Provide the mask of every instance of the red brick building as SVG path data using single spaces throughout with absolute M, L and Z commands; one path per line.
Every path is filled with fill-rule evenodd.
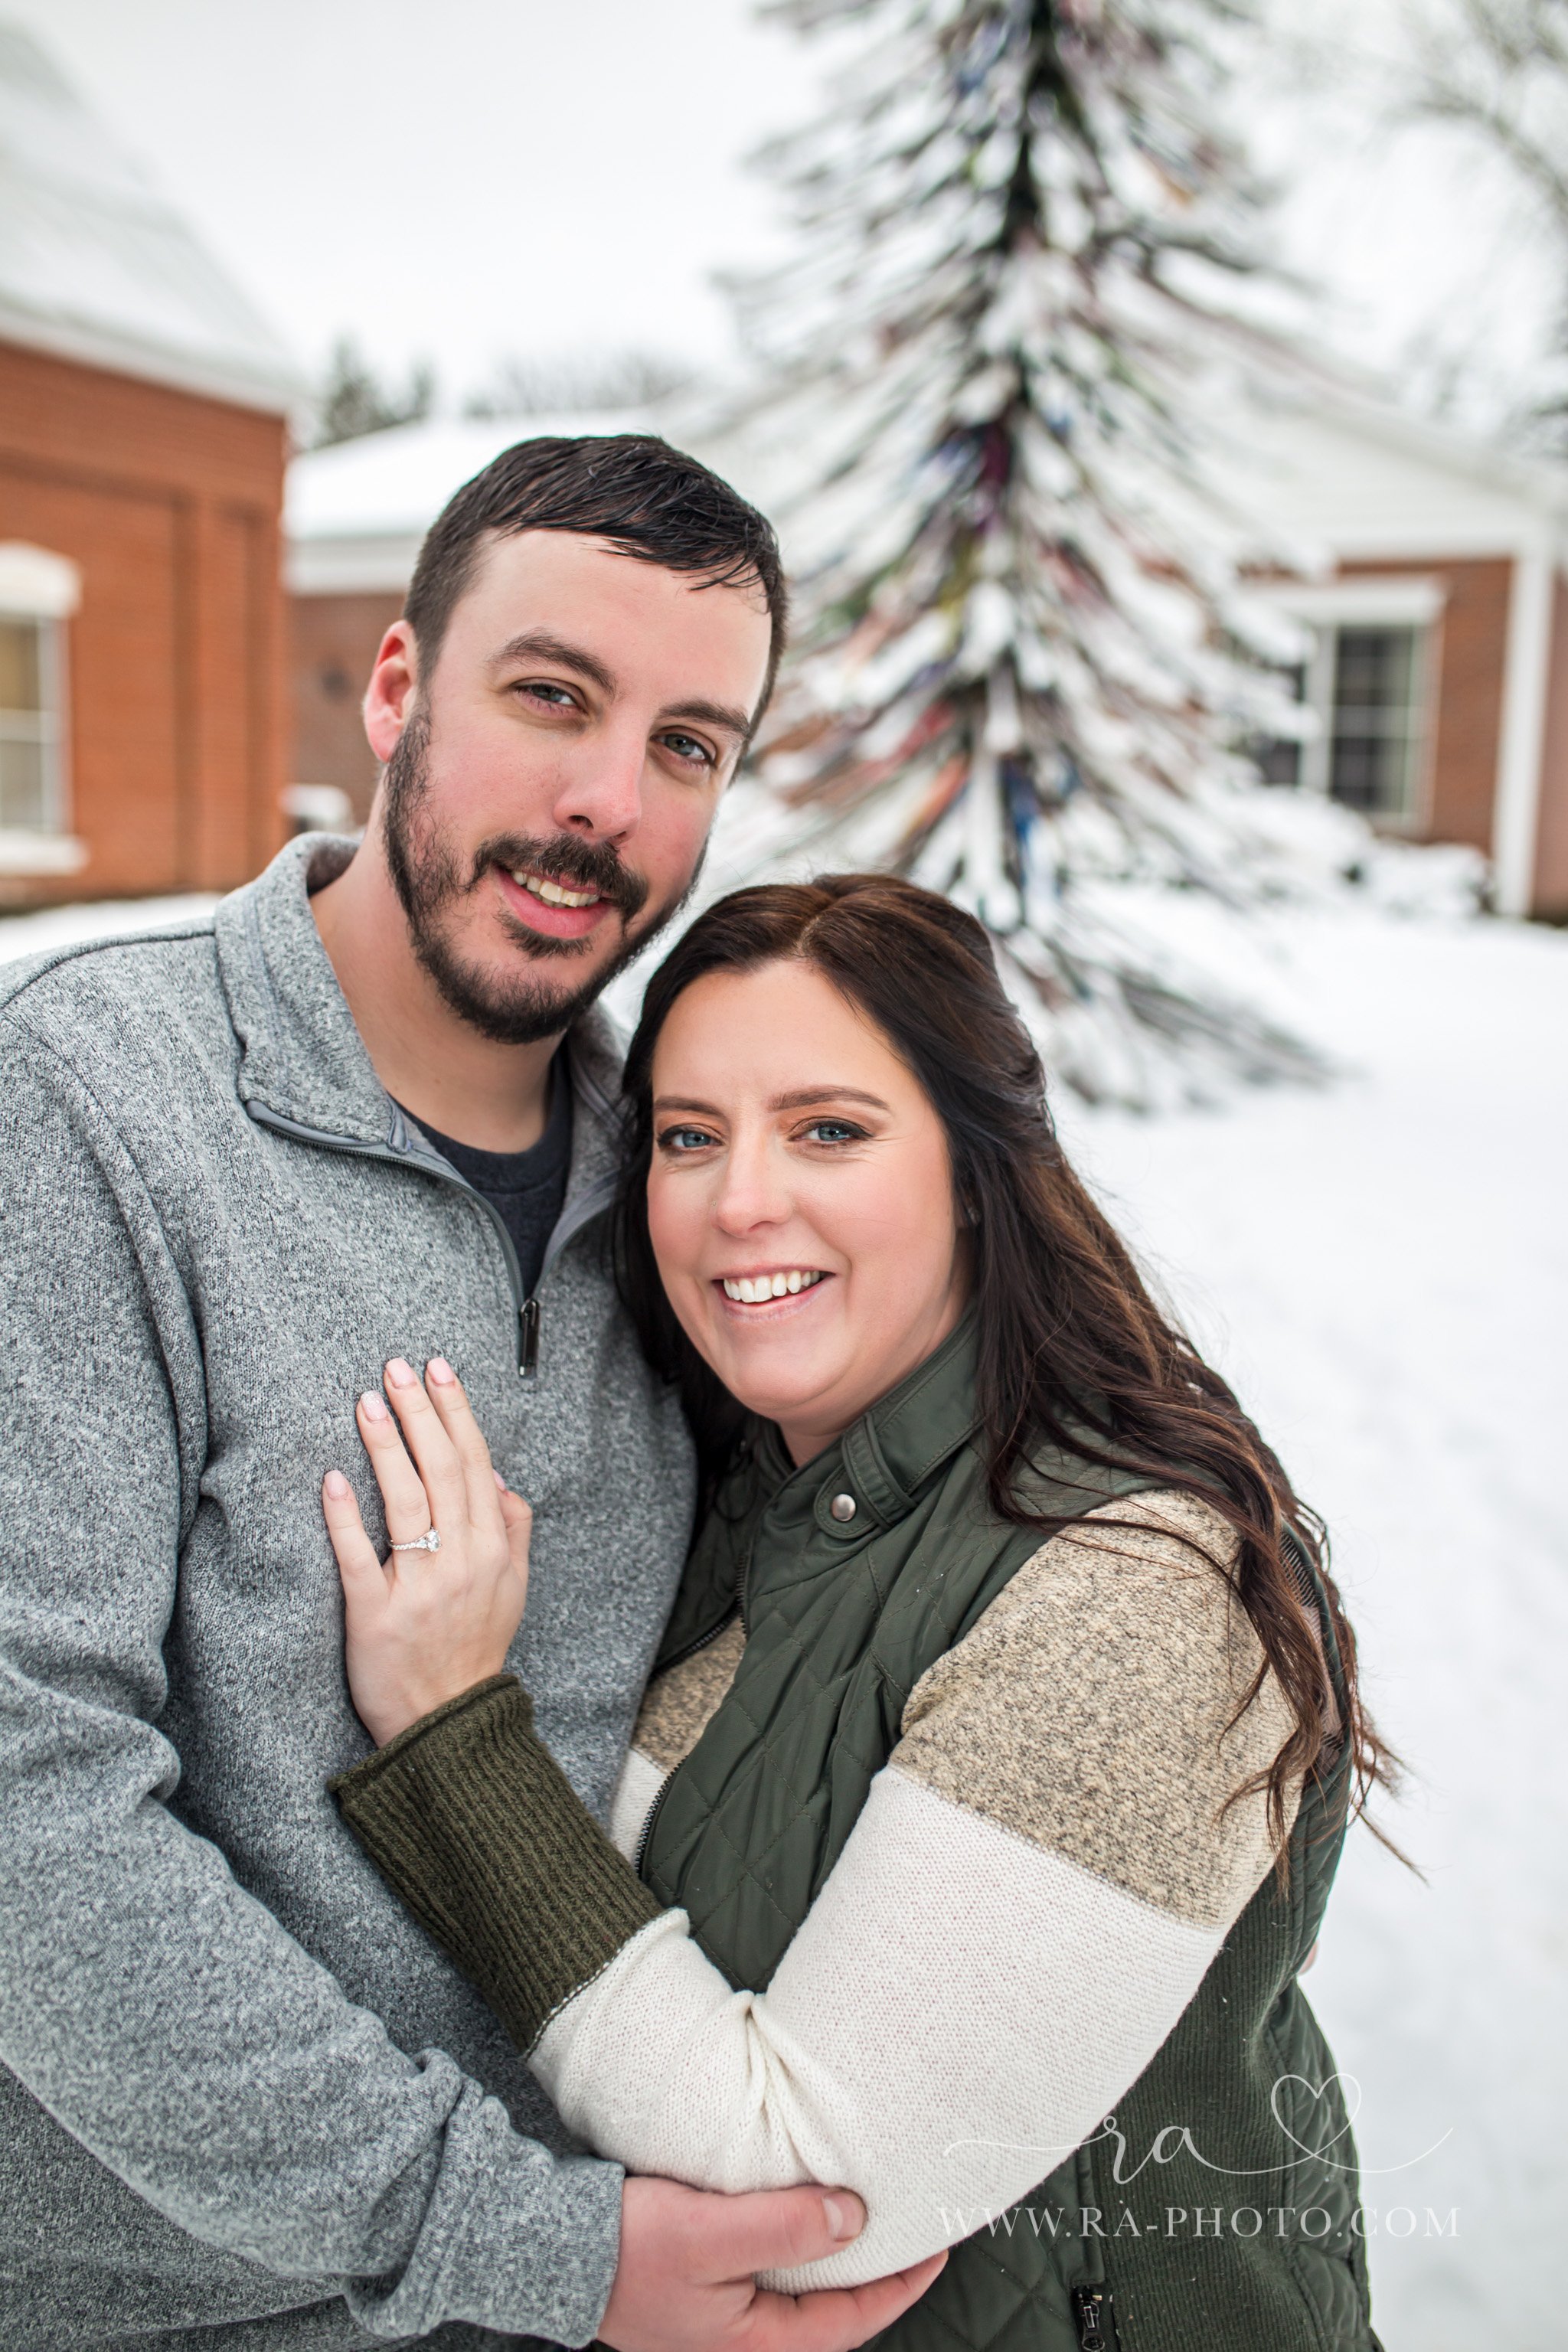
M 255 872 L 284 835 L 288 721 L 279 535 L 288 411 L 300 388 L 287 353 L 25 34 L 0 26 L 0 200 L 7 233 L 0 247 L 0 905 L 232 887 Z

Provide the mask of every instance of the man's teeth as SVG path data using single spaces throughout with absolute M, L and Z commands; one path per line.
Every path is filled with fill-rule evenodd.
M 795 1270 L 740 1278 L 722 1278 L 725 1295 L 734 1302 L 752 1304 L 797 1293 L 820 1282 L 825 1277 L 820 1270 Z
M 542 876 L 523 870 L 513 870 L 511 877 L 519 887 L 527 890 L 545 903 L 575 908 L 590 906 L 597 902 L 601 895 L 597 889 L 571 890 Z

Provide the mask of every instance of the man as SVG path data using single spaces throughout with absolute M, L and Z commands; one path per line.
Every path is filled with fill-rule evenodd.
M 0 1243 L 12 1391 L 0 1528 L 0 2340 L 13 2352 L 70 2346 L 336 2348 L 426 2338 L 453 2348 L 529 2336 L 646 2352 L 730 2347 L 835 2352 L 884 2326 L 910 2298 L 899 2281 L 844 2297 L 755 2297 L 753 2269 L 818 2257 L 859 2226 L 857 2200 L 808 2189 L 733 2200 L 643 2180 L 576 2153 L 487 2011 L 362 1864 L 326 1793 L 329 1777 L 366 1750 L 342 1675 L 340 1597 L 317 1503 L 322 1469 L 353 1461 L 353 1398 L 440 1350 L 460 1369 L 508 1479 L 535 1508 L 532 1594 L 516 1656 L 545 1734 L 585 1799 L 603 1811 L 690 1531 L 693 1473 L 678 1408 L 641 1362 L 617 1311 L 603 1249 L 617 1072 L 592 999 L 690 888 L 715 806 L 772 687 L 784 611 L 776 545 L 765 522 L 705 469 L 647 436 L 521 444 L 460 492 L 434 527 L 365 698 L 367 731 L 385 771 L 364 842 L 297 842 L 205 924 L 37 960 L 0 987 Z

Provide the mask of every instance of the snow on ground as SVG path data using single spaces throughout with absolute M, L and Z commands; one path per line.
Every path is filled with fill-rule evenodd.
M 0 919 L 0 963 L 133 930 L 162 928 L 207 915 L 217 903 L 214 897 L 192 894 L 167 898 L 66 906 Z
M 1464 2352 L 1502 2329 L 1515 2352 L 1560 2352 L 1568 2284 L 1561 2218 L 1568 2180 L 1560 2127 L 1568 2085 L 1561 1999 L 1568 1957 L 1568 1800 L 1559 1688 L 1568 1671 L 1568 1506 L 1563 1494 L 1568 1284 L 1568 937 L 1525 927 L 1320 914 L 1276 919 L 1272 982 L 1296 993 L 1312 1029 L 1352 1074 L 1327 1092 L 1259 1091 L 1220 1109 L 1146 1119 L 1058 1106 L 1067 1144 L 1329 1521 L 1377 1717 L 1413 1769 L 1408 1798 L 1383 1816 L 1426 1873 L 1425 1885 L 1354 1832 L 1309 1987 L 1342 2069 L 1356 2080 L 1378 2326 L 1389 2352 Z M 0 923 L 0 959 L 138 923 L 175 920 L 211 903 L 188 899 L 127 908 L 73 908 Z
M 1220 1111 L 1145 1120 L 1058 1106 L 1067 1146 L 1280 1451 L 1299 1487 L 1328 1517 L 1376 1717 L 1412 1769 L 1408 1799 L 1382 1817 L 1426 1874 L 1423 1885 L 1360 1831 L 1352 1832 L 1308 1990 L 1343 2071 L 1358 2080 L 1365 2200 L 1380 2217 L 1372 2252 L 1375 2319 L 1389 2352 L 1466 2352 L 1501 2327 L 1518 2352 L 1560 2352 L 1568 2298 L 1562 2118 L 1568 2085 L 1562 2001 L 1568 1952 L 1568 1803 L 1562 1758 L 1568 1654 L 1568 1502 L 1564 1496 L 1568 1323 L 1568 937 L 1482 921 L 1449 926 L 1321 916 L 1293 920 L 1286 934 L 1315 1031 L 1360 1073 L 1322 1095 L 1270 1090 Z

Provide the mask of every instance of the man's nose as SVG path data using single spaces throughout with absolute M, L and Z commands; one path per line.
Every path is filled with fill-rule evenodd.
M 572 761 L 556 797 L 552 813 L 559 829 L 622 845 L 637 829 L 642 816 L 642 791 L 646 747 L 641 734 L 605 732 L 582 748 L 580 759 Z

